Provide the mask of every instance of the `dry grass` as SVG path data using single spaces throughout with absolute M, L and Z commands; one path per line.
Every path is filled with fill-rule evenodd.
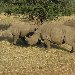
M 37 46 L 31 47 L 32 46 L 27 47 L 12 45 L 6 40 L 2 40 L 4 41 L 0 41 L 0 75 L 75 75 L 75 53 L 69 53 L 69 52 L 59 48 L 60 49 L 56 48 L 52 48 L 46 51 L 44 48 L 35 47 Z M 6 17 L 6 16 L 4 17 L 0 17 L 2 21 L 8 20 L 7 23 L 9 22 L 9 19 L 11 23 L 12 21 L 11 17 Z M 66 21 L 67 18 L 64 18 L 63 21 L 63 22 Z M 73 18 L 71 17 L 72 16 L 68 17 L 68 19 Z M 62 19 L 60 20 L 59 20 L 60 22 L 58 23 L 60 23 Z M 15 20 L 15 18 L 12 19 Z M 74 16 L 72 17 L 74 18 Z M 54 20 L 53 22 L 55 22 Z

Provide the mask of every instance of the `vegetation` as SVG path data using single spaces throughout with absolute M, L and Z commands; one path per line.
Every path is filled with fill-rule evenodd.
M 43 20 L 46 19 L 52 19 L 56 17 L 60 16 L 64 15 L 62 16 L 74 14 L 75 13 L 74 9 L 75 11 L 75 1 L 73 0 L 0 0 L 0 12 L 5 12 L 9 14 L 13 13 L 16 14 L 26 14 L 38 16 L 39 18 Z

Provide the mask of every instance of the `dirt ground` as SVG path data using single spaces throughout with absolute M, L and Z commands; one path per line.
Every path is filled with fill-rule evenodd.
M 57 47 L 53 48 L 52 46 L 52 48 L 47 50 L 42 47 L 41 48 L 36 46 L 32 47 L 33 46 L 24 47 L 26 46 L 18 45 L 19 46 L 11 44 L 10 42 L 5 39 L 6 40 L 1 40 L 0 43 L 0 75 L 75 75 L 75 51 L 74 53 L 70 53 L 70 52 L 60 48 L 55 48 Z M 8 17 L 1 14 L 0 17 L 0 22 L 3 23 L 16 22 L 14 21 L 20 22 L 19 19 L 20 18 L 15 18 L 12 16 Z M 52 22 L 57 22 L 62 23 L 67 20 L 71 19 L 75 19 L 75 16 L 67 16 L 63 17 L 57 18 L 59 19 L 55 21 L 55 20 Z M 69 48 L 70 47 L 66 45 L 66 46 L 64 45 L 65 48 Z

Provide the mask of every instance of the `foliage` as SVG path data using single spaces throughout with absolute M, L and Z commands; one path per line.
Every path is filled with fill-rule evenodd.
M 5 12 L 9 14 L 12 13 L 20 14 L 18 13 L 25 14 L 26 13 L 34 15 L 40 17 L 38 18 L 47 19 L 52 19 L 59 16 L 70 15 L 75 13 L 75 1 L 73 0 L 0 0 L 0 12 Z

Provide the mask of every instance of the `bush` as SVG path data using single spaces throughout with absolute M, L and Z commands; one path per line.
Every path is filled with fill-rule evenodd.
M 0 0 L 0 9 L 1 11 L 0 12 L 5 12 L 9 14 L 14 13 L 19 14 L 19 13 L 23 14 L 27 13 L 25 14 L 32 14 L 33 17 L 33 15 L 37 16 L 42 20 L 51 19 L 51 20 L 56 17 L 61 16 L 68 15 L 68 16 L 75 13 L 75 1 L 73 0 Z

